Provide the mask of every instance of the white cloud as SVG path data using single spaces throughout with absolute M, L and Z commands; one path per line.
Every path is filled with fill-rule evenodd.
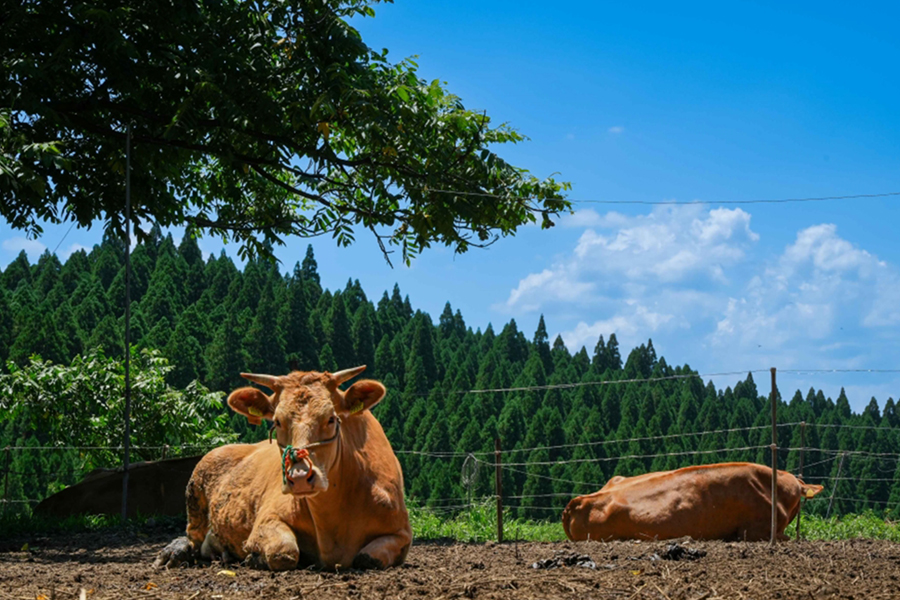
M 560 220 L 560 226 L 572 228 L 585 228 L 589 227 L 602 228 L 611 228 L 622 227 L 628 223 L 628 217 L 620 213 L 614 211 L 601 215 L 591 209 L 578 210 L 571 214 L 564 215 Z
M 833 352 L 841 351 L 846 359 L 860 348 L 854 349 L 851 344 L 826 343 L 832 336 L 843 335 L 840 331 L 900 326 L 900 275 L 896 268 L 839 236 L 835 224 L 820 224 L 799 231 L 794 242 L 786 247 L 774 263 L 748 282 L 740 298 L 732 298 L 717 323 L 716 329 L 709 337 L 710 345 L 733 348 L 766 348 L 805 356 L 809 360 L 819 357 L 830 359 Z M 888 333 L 880 328 L 876 333 Z
M 73 243 L 66 249 L 59 253 L 59 257 L 62 262 L 66 262 L 70 256 L 76 252 L 84 250 L 89 253 L 92 249 L 77 243 Z
M 624 126 L 613 126 L 608 129 L 608 133 L 615 134 L 619 134 L 623 133 L 625 129 Z
M 46 250 L 46 246 L 38 240 L 32 240 L 22 237 L 15 237 L 3 240 L 2 245 L 3 249 L 11 253 L 17 254 L 24 250 L 28 256 L 30 262 L 36 262 L 42 253 Z
M 525 311 L 539 309 L 539 304 L 528 304 L 529 298 L 539 294 L 548 294 L 563 301 L 576 301 L 594 289 L 594 284 L 575 281 L 563 270 L 556 270 L 546 269 L 540 273 L 530 274 L 520 281 L 517 287 L 511 293 L 506 303 L 507 307 L 513 307 L 522 300 Z
M 879 261 L 866 251 L 857 248 L 837 235 L 837 227 L 833 224 L 823 224 L 810 227 L 798 233 L 795 243 L 787 248 L 781 260 L 781 267 L 788 272 L 810 265 L 820 272 L 844 272 L 854 270 L 860 270 L 870 274 L 873 267 L 886 265 Z
M 635 301 L 626 302 L 626 310 L 619 314 L 607 319 L 598 320 L 590 324 L 581 321 L 571 330 L 560 333 L 570 351 L 575 352 L 584 346 L 591 350 L 601 335 L 608 339 L 610 334 L 615 333 L 620 345 L 626 349 L 639 344 L 655 332 L 665 328 L 670 329 L 675 326 L 688 327 L 686 321 L 679 319 L 673 314 L 665 314 L 651 310 Z
M 589 228 L 582 235 L 574 251 L 575 259 L 585 270 L 604 273 L 631 280 L 678 281 L 690 276 L 699 275 L 721 281 L 724 277 L 724 268 L 740 261 L 751 242 L 756 242 L 760 237 L 750 229 L 750 215 L 740 209 L 720 209 L 706 211 L 697 205 L 685 206 L 659 206 L 648 215 L 628 218 L 614 213 L 591 220 L 599 227 L 614 228 L 613 234 L 601 234 Z
M 627 295 L 637 292 L 640 298 L 646 291 L 646 287 L 700 280 L 720 285 L 727 283 L 726 269 L 742 262 L 746 252 L 760 237 L 750 229 L 750 215 L 740 209 L 722 209 L 708 210 L 699 205 L 679 206 L 657 206 L 648 215 L 628 216 L 614 211 L 602 215 L 591 209 L 578 211 L 562 220 L 565 227 L 586 229 L 579 238 L 570 256 L 539 272 L 526 275 L 510 293 L 504 307 L 508 311 L 537 311 L 549 303 L 575 303 L 595 306 L 603 297 Z M 641 290 L 630 290 L 635 285 Z

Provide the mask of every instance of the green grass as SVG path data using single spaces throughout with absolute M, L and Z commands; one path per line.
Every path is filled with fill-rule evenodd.
M 497 539 L 496 506 L 493 502 L 487 501 L 455 515 L 442 514 L 442 511 L 413 506 L 409 507 L 410 519 L 414 537 L 419 540 L 440 539 L 450 539 L 462 542 L 484 542 Z M 504 540 L 539 541 L 562 541 L 566 539 L 561 523 L 558 519 L 551 521 L 535 521 L 513 518 L 508 508 L 504 513 Z
M 445 539 L 468 543 L 480 543 L 496 540 L 496 509 L 492 502 L 486 501 L 467 510 L 451 514 L 431 508 L 410 506 L 409 511 L 414 537 L 419 541 Z M 900 543 L 900 522 L 891 521 L 870 511 L 863 514 L 826 518 L 807 514 L 803 516 L 801 531 L 804 540 L 842 540 L 858 538 L 887 540 Z M 0 538 L 36 534 L 80 533 L 121 529 L 119 517 L 97 515 L 56 518 L 22 515 L 0 517 Z M 535 521 L 513 518 L 508 509 L 504 514 L 504 535 L 506 540 L 550 542 L 566 540 L 560 520 Z M 137 533 L 150 525 L 145 515 L 129 521 L 125 530 Z M 184 517 L 154 517 L 155 525 L 170 525 L 177 528 L 184 527 Z M 794 539 L 796 528 L 796 521 L 786 529 L 785 534 Z
M 483 542 L 496 539 L 496 511 L 494 503 L 486 502 L 450 516 L 429 508 L 410 506 L 410 518 L 415 538 L 420 540 L 435 539 L 450 539 L 462 542 Z M 804 540 L 842 540 L 858 538 L 877 539 L 900 542 L 900 522 L 891 521 L 870 511 L 862 514 L 854 514 L 828 518 L 805 514 L 802 520 L 801 533 Z M 515 519 L 506 511 L 504 515 L 504 536 L 506 540 L 535 541 L 541 542 L 564 541 L 566 537 L 561 524 L 558 520 L 538 521 Z M 796 533 L 796 520 L 784 532 L 793 539 Z
M 894 542 L 900 542 L 900 522 L 887 520 L 883 517 L 869 511 L 861 514 L 852 514 L 826 519 L 822 517 L 811 515 L 804 515 L 801 524 L 801 537 L 806 540 L 842 540 L 858 538 L 888 540 Z M 792 538 L 796 536 L 796 520 L 786 528 L 785 534 Z

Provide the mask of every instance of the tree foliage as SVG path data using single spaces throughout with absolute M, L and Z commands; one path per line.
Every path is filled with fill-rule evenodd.
M 49 448 L 26 453 L 17 452 L 15 470 L 19 476 L 24 473 L 43 474 L 12 484 L 41 495 L 54 490 L 59 481 L 74 482 L 80 474 L 119 463 L 124 435 L 124 360 L 105 357 L 101 351 L 91 351 L 83 356 L 76 356 L 69 365 L 54 364 L 35 356 L 22 367 L 9 362 L 9 372 L 0 376 L 0 432 L 6 433 L 5 446 L 14 441 L 20 445 Z M 133 461 L 158 458 L 163 444 L 174 445 L 173 453 L 189 455 L 236 440 L 237 434 L 229 430 L 220 392 L 211 392 L 195 380 L 180 390 L 166 384 L 166 377 L 174 368 L 158 352 L 134 350 L 131 362 L 131 441 L 134 446 L 131 455 Z M 79 452 L 59 452 L 70 446 L 81 448 Z M 18 440 L 8 439 L 15 431 L 20 435 Z
M 304 0 L 245 2 L 142 0 L 105 0 L 88 4 L 70 0 L 25 0 L 2 8 L 3 33 L 0 42 L 0 182 L 0 213 L 15 226 L 37 234 L 41 221 L 73 220 L 83 227 L 104 218 L 115 231 L 123 231 L 126 128 L 130 127 L 132 143 L 132 218 L 135 225 L 147 221 L 163 226 L 188 224 L 193 232 L 206 232 L 240 242 L 245 256 L 263 252 L 286 236 L 332 235 L 341 246 L 351 244 L 360 230 L 373 233 L 386 258 L 395 246 L 406 263 L 431 244 L 445 244 L 459 253 L 514 233 L 519 226 L 539 220 L 545 228 L 552 225 L 551 217 L 570 207 L 561 194 L 569 185 L 551 178 L 542 180 L 506 162 L 492 150 L 499 144 L 520 142 L 526 138 L 506 124 L 496 125 L 485 113 L 469 109 L 440 82 L 421 79 L 414 59 L 390 62 L 386 51 L 369 48 L 351 24 L 354 18 L 374 17 L 373 0 Z

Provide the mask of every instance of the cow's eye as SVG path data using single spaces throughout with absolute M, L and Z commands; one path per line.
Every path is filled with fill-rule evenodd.
M 329 419 L 328 424 L 331 425 L 335 423 L 335 416 L 331 416 Z

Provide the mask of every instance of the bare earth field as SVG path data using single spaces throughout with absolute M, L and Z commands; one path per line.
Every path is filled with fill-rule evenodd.
M 784 543 L 771 550 L 766 543 L 729 543 L 680 540 L 674 549 L 666 542 L 464 544 L 438 541 L 415 543 L 404 567 L 383 571 L 320 572 L 308 570 L 274 573 L 215 563 L 188 568 L 156 571 L 150 565 L 157 552 L 179 531 L 161 527 L 142 533 L 107 532 L 0 539 L 0 599 L 60 600 L 77 598 L 83 593 L 90 600 L 123 599 L 196 600 L 207 599 L 398 598 L 564 598 L 639 599 L 838 598 L 857 599 L 900 598 L 900 544 L 868 540 Z M 538 569 L 533 566 L 538 560 L 554 564 Z

